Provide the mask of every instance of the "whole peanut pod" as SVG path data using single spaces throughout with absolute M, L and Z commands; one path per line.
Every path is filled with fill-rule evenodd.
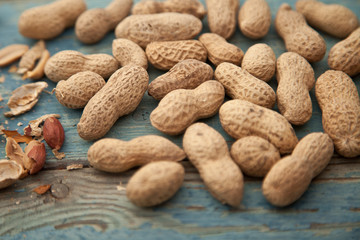
M 207 51 L 209 60 L 216 66 L 224 62 L 228 62 L 232 63 L 236 65 L 240 65 L 244 55 L 243 51 L 235 45 L 228 43 L 225 38 L 224 38 L 217 34 L 213 33 L 204 33 L 199 37 L 199 41 L 203 44 Z
M 356 15 L 350 9 L 338 4 L 326 4 L 319 1 L 313 0 L 298 0 L 296 3 L 296 10 L 304 15 L 308 24 L 313 27 L 329 34 L 336 37 L 341 38 L 345 38 L 358 27 L 358 20 Z
M 360 73 L 360 27 L 359 27 L 345 39 L 339 42 L 333 46 L 330 50 L 328 57 L 328 64 L 331 69 L 338 70 L 342 71 L 346 73 L 350 76 L 354 76 Z
M 88 10 L 81 14 L 77 20 L 75 26 L 75 32 L 78 39 L 82 42 L 88 44 L 93 44 L 101 40 L 106 34 L 108 32 L 114 29 L 120 21 L 124 19 L 129 13 L 132 6 L 133 0 L 114 0 L 105 8 L 97 8 Z
M 280 36 L 285 42 L 286 49 L 289 51 L 298 53 L 300 55 L 310 62 L 316 62 L 321 60 L 324 56 L 326 52 L 326 44 L 324 40 L 315 30 L 308 26 L 305 19 L 303 15 L 291 9 L 290 5 L 286 4 L 282 4 L 279 9 L 276 15 L 275 22 L 275 26 L 277 31 Z
M 231 158 L 228 147 L 224 138 L 214 129 L 203 123 L 196 123 L 187 128 L 183 138 L 183 147 L 186 154 L 191 163 L 196 167 L 209 191 L 213 196 L 223 204 L 227 204 L 234 207 L 238 207 L 243 197 L 243 176 L 241 171 Z
M 196 0 L 172 0 L 160 1 L 148 0 L 144 0 L 136 4 L 135 4 L 132 10 L 132 14 L 152 14 L 166 12 L 172 12 L 185 13 L 193 15 L 201 20 L 205 16 L 206 10 L 200 1 Z
M 180 40 L 178 41 L 159 41 L 153 42 L 147 45 L 146 50 L 146 54 L 147 58 L 153 66 L 159 69 L 164 70 L 168 70 L 181 61 L 187 59 L 195 59 L 200 61 L 205 62 L 207 58 L 207 52 L 205 48 L 202 43 L 197 40 Z
M 57 82 L 61 80 L 67 79 L 78 72 L 89 71 L 97 73 L 105 79 L 109 78 L 119 67 L 118 61 L 113 57 L 107 54 L 97 54 L 85 55 L 79 52 L 71 50 L 65 50 L 57 53 L 53 56 L 46 62 L 45 69 L 45 73 L 48 78 L 53 82 Z
M 205 0 L 208 11 L 207 19 L 211 33 L 215 33 L 225 38 L 225 39 L 229 39 L 234 33 L 236 28 L 236 15 L 238 11 L 239 5 L 239 0 Z
M 145 53 L 143 49 L 137 44 L 130 40 L 122 38 L 117 39 L 113 40 L 112 46 L 112 50 L 113 56 L 117 59 L 120 64 L 120 66 L 125 66 L 131 64 L 138 65 L 144 68 L 145 69 L 147 69 L 148 65 L 148 61 Z
M 224 100 L 225 93 L 224 88 L 218 81 L 211 80 L 203 83 L 193 90 L 179 89 L 173 91 L 166 95 L 159 103 L 158 107 L 154 109 L 150 116 L 150 120 L 152 125 L 159 130 L 167 134 L 173 135 L 177 135 L 181 133 L 189 126 L 198 119 L 211 117 L 217 113 Z
M 227 133 L 235 139 L 239 139 L 246 136 L 258 136 L 267 140 L 277 148 L 281 154 L 290 153 L 292 152 L 298 142 L 295 132 L 290 123 L 280 114 L 275 111 L 262 107 L 247 101 L 237 99 L 228 101 L 221 106 L 219 112 L 220 121 L 222 126 Z
M 293 52 L 285 52 L 277 59 L 277 76 L 278 86 L 276 94 L 277 96 L 277 102 L 280 113 L 291 123 L 295 125 L 303 125 L 312 117 L 312 104 L 309 92 L 315 85 L 315 79 L 314 72 L 310 64 L 306 60 L 298 54 Z
M 58 0 L 54 2 L 46 5 L 45 5 L 32 8 L 25 11 L 21 14 L 18 23 L 19 32 L 24 36 L 29 38 L 38 39 L 50 39 L 55 37 L 61 34 L 65 29 L 74 25 L 79 15 L 86 10 L 86 5 L 84 0 Z
M 322 172 L 323 170 L 328 164 L 333 154 L 334 148 L 333 143 L 329 136 L 326 134 L 318 132 L 309 134 L 302 139 L 299 142 L 291 155 L 284 158 L 279 161 L 270 169 L 263 182 L 262 188 L 265 198 L 272 204 L 276 206 L 281 206 L 281 207 L 289 205 L 299 199 L 304 192 L 306 191 L 310 184 L 312 179 Z
M 73 75 L 68 79 L 59 81 L 56 86 L 55 96 L 59 102 L 66 107 L 74 109 L 84 108 L 87 103 L 105 84 L 105 80 L 99 75 L 93 72 L 87 71 L 83 72 L 80 72 Z
M 246 0 L 239 12 L 238 19 L 240 31 L 247 37 L 253 39 L 258 39 L 264 37 L 268 32 L 270 27 L 271 21 L 271 13 L 270 8 L 266 0 Z
M 180 164 L 176 162 L 164 161 L 160 161 L 147 164 L 137 171 L 130 179 L 126 187 L 126 194 L 129 200 L 136 205 L 140 207 L 150 207 L 158 205 L 170 199 L 180 188 L 183 182 L 185 173 L 184 167 Z
M 326 133 L 330 136 L 334 143 L 336 152 L 345 157 L 355 157 L 360 155 L 360 101 L 358 91 L 356 86 L 350 77 L 345 73 L 340 71 L 328 70 L 317 79 L 315 86 L 315 92 L 317 100 L 322 111 L 322 123 L 325 134 Z
M 241 64 L 241 68 L 249 72 L 249 73 L 257 78 L 267 82 L 271 80 L 275 73 L 276 63 L 276 57 L 274 52 L 271 47 L 264 43 L 260 43 L 254 45 L 249 48 L 245 54 Z
M 274 106 L 276 100 L 276 96 L 274 91 L 268 84 L 261 80 L 253 76 L 246 71 L 235 65 L 230 63 L 222 63 L 215 69 L 215 77 L 218 81 L 222 83 L 225 88 L 227 95 L 234 99 L 241 99 L 246 100 L 264 107 L 271 108 Z
M 161 41 L 184 40 L 191 39 L 198 35 L 202 29 L 202 22 L 193 15 L 172 12 L 170 13 L 146 14 L 142 15 L 132 15 L 127 17 L 117 25 L 115 32 L 116 38 L 126 38 L 131 40 L 144 48 L 150 43 L 154 41 Z
M 278 150 L 275 146 L 265 139 L 257 136 L 249 136 L 238 139 L 232 146 L 231 149 L 231 155 L 233 160 L 238 164 L 240 168 L 243 173 L 249 176 L 256 177 L 264 177 L 275 163 L 280 160 L 280 154 Z
M 202 83 L 213 78 L 213 70 L 211 66 L 203 62 L 193 59 L 188 59 L 179 62 L 165 74 L 161 75 L 155 79 L 149 84 L 148 89 L 148 94 L 154 98 L 158 100 L 162 99 L 165 95 L 172 91 L 176 89 L 194 89 Z
M 90 140 L 97 139 L 105 135 L 110 129 L 119 117 L 126 115 L 134 111 L 139 104 L 147 88 L 149 77 L 145 69 L 139 66 L 133 65 L 127 65 L 115 72 L 109 79 L 103 88 L 92 97 L 85 107 L 77 127 L 78 132 L 80 137 L 86 140 Z
M 134 167 L 144 165 L 151 162 L 158 161 L 181 161 L 186 157 L 184 151 L 169 140 L 163 137 L 154 135 L 148 135 L 144 136 L 138 137 L 129 141 L 125 141 L 117 139 L 107 138 L 102 139 L 94 143 L 88 150 L 88 160 L 91 166 L 99 170 L 110 172 L 124 172 Z

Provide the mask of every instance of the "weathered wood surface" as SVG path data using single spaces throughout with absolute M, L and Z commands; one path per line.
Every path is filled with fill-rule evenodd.
M 46 167 L 39 173 L 19 181 L 13 186 L 0 191 L 0 239 L 184 239 L 294 239 L 359 239 L 360 233 L 360 158 L 344 159 L 335 155 L 330 164 L 321 175 L 317 177 L 302 198 L 294 204 L 285 208 L 276 208 L 267 203 L 261 192 L 261 179 L 246 178 L 243 204 L 238 210 L 221 205 L 207 192 L 196 171 L 188 161 L 182 162 L 186 169 L 186 179 L 184 185 L 174 198 L 159 207 L 148 209 L 137 208 L 127 201 L 124 191 L 116 189 L 121 182 L 124 186 L 134 171 L 123 174 L 107 174 L 89 168 L 86 158 L 87 149 L 93 143 L 82 140 L 77 134 L 76 125 L 81 115 L 81 110 L 67 109 L 58 103 L 54 95 L 42 93 L 39 103 L 29 112 L 13 119 L 5 119 L 3 112 L 7 111 L 6 103 L 13 89 L 31 80 L 22 81 L 19 76 L 8 73 L 8 67 L 0 69 L 0 74 L 5 76 L 5 82 L 0 84 L 0 94 L 4 99 L 0 104 L 0 124 L 9 123 L 4 125 L 7 129 L 23 129 L 27 122 L 47 113 L 57 113 L 62 116 L 61 121 L 65 129 L 66 139 L 62 149 L 66 154 L 66 159 L 59 161 L 54 158 L 48 148 Z M 120 119 L 106 136 L 129 140 L 135 137 L 147 134 L 164 135 L 151 126 L 148 116 L 158 103 L 146 94 L 140 105 L 134 113 Z M 0 5 L 0 48 L 13 43 L 23 43 L 31 45 L 36 42 L 25 38 L 17 32 L 17 20 L 22 11 L 30 7 L 47 3 L 47 0 L 1 0 Z M 70 28 L 57 38 L 46 43 L 51 55 L 61 50 L 72 49 L 87 53 L 111 53 L 111 44 L 115 34 L 109 33 L 104 40 L 95 45 L 83 45 L 74 37 L 74 30 Z M 273 48 L 277 57 L 285 51 L 284 42 L 277 36 L 273 23 L 269 33 L 264 39 L 253 41 L 246 38 L 237 30 L 235 35 L 229 41 L 241 47 L 244 52 L 254 43 L 265 42 Z M 295 129 L 299 139 L 310 132 L 322 131 L 320 110 L 315 100 L 314 89 L 310 92 L 313 103 L 313 116 L 308 123 Z M 41 196 L 31 191 L 41 184 L 59 184 L 69 190 L 64 198 L 57 199 L 49 192 Z M 218 116 L 203 121 L 220 131 L 230 145 L 234 140 L 223 131 L 219 122 Z M 326 57 L 319 63 L 312 64 L 317 77 L 328 69 Z M 348 7 L 360 16 L 360 1 L 346 0 L 340 3 Z M 86 0 L 89 8 L 106 6 L 110 1 Z M 327 43 L 327 52 L 339 40 L 322 33 Z M 66 166 L 73 163 L 84 163 L 84 169 L 69 171 L 65 170 Z M 269 0 L 272 12 L 273 19 L 278 8 L 283 1 Z M 164 73 L 149 66 L 150 81 Z M 5 140 L 1 137 L 0 146 L 0 158 L 5 158 Z M 182 139 L 182 135 L 175 137 L 166 136 L 180 146 Z M 360 91 L 360 75 L 353 79 Z M 275 90 L 277 85 L 275 77 L 269 83 Z M 49 91 L 57 85 L 44 78 L 49 84 Z M 205 18 L 203 32 L 209 31 Z M 296 0 L 287 0 L 294 8 Z M 23 122 L 24 126 L 18 127 L 17 122 Z M 332 0 L 323 1 L 330 3 L 339 3 Z

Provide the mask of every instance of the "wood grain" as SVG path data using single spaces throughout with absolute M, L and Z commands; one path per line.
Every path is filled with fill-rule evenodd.
M 261 179 L 245 177 L 245 188 L 243 204 L 238 210 L 222 205 L 207 192 L 195 168 L 187 161 L 182 162 L 186 170 L 185 183 L 173 199 L 156 208 L 144 209 L 137 208 L 126 199 L 124 191 L 116 190 L 119 183 L 125 184 L 135 170 L 122 174 L 110 174 L 97 171 L 89 167 L 87 160 L 87 151 L 92 142 L 82 140 L 75 129 L 83 110 L 68 109 L 58 103 L 54 95 L 43 93 L 37 105 L 29 112 L 13 119 L 6 119 L 2 114 L 8 110 L 6 104 L 13 90 L 31 80 L 21 80 L 20 76 L 8 72 L 10 66 L 0 69 L 0 77 L 4 74 L 5 82 L 0 84 L 0 94 L 4 99 L 0 104 L 0 123 L 8 129 L 17 129 L 21 132 L 28 122 L 45 114 L 54 113 L 60 114 L 66 137 L 64 145 L 61 150 L 67 155 L 62 161 L 56 160 L 47 145 L 47 161 L 43 171 L 19 181 L 11 187 L 0 191 L 0 239 L 171 239 L 295 239 L 358 239 L 360 233 L 360 158 L 344 159 L 336 154 L 323 173 L 314 179 L 313 183 L 301 199 L 287 208 L 276 208 L 267 203 L 261 192 Z M 154 134 L 166 137 L 182 147 L 182 136 L 169 137 L 152 127 L 148 117 L 159 102 L 146 94 L 137 109 L 132 113 L 119 119 L 105 137 L 111 137 L 127 140 L 147 134 Z M 0 5 L 0 48 L 13 43 L 21 43 L 33 45 L 36 41 L 22 37 L 17 31 L 17 21 L 21 12 L 28 8 L 48 3 L 48 0 L 1 0 Z M 47 47 L 52 55 L 61 50 L 76 50 L 85 54 L 104 53 L 111 54 L 111 45 L 115 33 L 108 33 L 104 39 L 95 45 L 84 45 L 75 38 L 74 28 L 69 28 L 57 38 L 46 42 Z M 261 40 L 253 41 L 243 36 L 238 29 L 229 42 L 238 46 L 245 52 L 251 46 L 257 43 L 265 43 L 272 47 L 277 57 L 285 51 L 285 46 L 272 24 L 268 35 Z M 313 105 L 313 114 L 309 122 L 302 126 L 294 127 L 297 136 L 301 138 L 311 132 L 322 131 L 321 113 L 312 88 L 310 95 Z M 55 198 L 51 192 L 39 195 L 31 191 L 42 184 L 65 184 L 69 191 L 64 198 Z M 217 115 L 203 121 L 218 130 L 224 136 L 229 146 L 235 141 L 223 131 Z M 323 60 L 312 65 L 314 69 L 316 78 L 328 69 L 327 54 Z M 111 0 L 86 0 L 88 8 L 105 7 Z M 350 8 L 356 13 L 360 13 L 360 2 L 351 0 L 345 0 L 340 3 Z M 271 10 L 273 19 L 282 1 L 268 0 Z M 320 32 L 325 38 L 328 50 L 340 40 Z M 151 81 L 163 73 L 150 65 L 148 70 Z M 65 170 L 69 164 L 83 163 L 85 168 L 72 171 Z M 0 136 L 0 158 L 5 158 L 5 140 Z M 352 78 L 360 91 L 360 75 Z M 56 87 L 55 83 L 43 78 L 49 84 L 48 91 Z M 277 84 L 274 78 L 268 83 L 276 90 Z M 210 32 L 205 18 L 203 33 Z M 296 0 L 287 0 L 293 8 Z M 325 0 L 322 2 L 333 3 L 333 0 Z M 18 122 L 22 122 L 24 126 L 17 126 Z

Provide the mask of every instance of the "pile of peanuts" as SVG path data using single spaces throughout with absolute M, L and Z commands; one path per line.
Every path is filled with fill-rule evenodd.
M 50 4 L 26 10 L 19 18 L 19 31 L 25 37 L 42 40 L 51 39 L 62 33 L 66 27 L 75 26 L 76 37 L 85 44 L 96 44 L 110 31 L 115 31 L 116 38 L 112 44 L 112 56 L 105 54 L 86 55 L 72 50 L 60 51 L 47 60 L 43 70 L 47 78 L 57 83 L 55 96 L 61 104 L 69 108 L 85 108 L 76 129 L 83 140 L 98 140 L 88 149 L 88 162 L 95 168 L 103 171 L 120 173 L 141 165 L 126 185 L 126 193 L 131 202 L 142 207 L 156 206 L 171 198 L 181 187 L 184 177 L 184 168 L 178 162 L 186 158 L 197 168 L 209 192 L 222 203 L 238 208 L 242 200 L 244 185 L 243 175 L 263 178 L 262 191 L 266 199 L 275 206 L 287 206 L 298 200 L 307 189 L 313 178 L 320 174 L 330 161 L 334 151 L 345 157 L 355 157 L 360 155 L 360 100 L 356 86 L 350 77 L 360 73 L 360 29 L 357 16 L 349 9 L 337 4 L 325 4 L 315 0 L 297 0 L 295 11 L 286 2 L 278 9 L 274 23 L 277 33 L 284 41 L 287 51 L 277 58 L 271 47 L 262 43 L 251 46 L 245 54 L 240 48 L 228 42 L 238 25 L 243 35 L 252 39 L 261 39 L 268 33 L 271 23 L 271 12 L 266 0 L 246 0 L 239 10 L 239 0 L 206 0 L 206 7 L 197 0 L 142 1 L 133 6 L 132 0 L 113 0 L 107 7 L 87 10 L 84 0 L 58 0 Z M 163 133 L 171 135 L 183 134 L 183 150 L 164 137 L 153 135 L 139 137 L 127 142 L 118 139 L 102 138 L 119 118 L 132 112 L 136 109 L 146 92 L 160 102 L 150 115 L 151 125 Z M 323 132 L 310 133 L 299 141 L 292 126 L 305 124 L 312 117 L 312 103 L 309 92 L 315 86 L 316 98 L 322 111 Z M 343 40 L 331 47 L 328 57 L 329 70 L 323 73 L 316 81 L 311 63 L 320 61 L 326 54 L 326 44 L 322 36 L 311 27 Z M 213 116 L 218 113 L 224 130 L 236 140 L 230 150 L 222 135 L 210 126 L 195 121 Z M 149 83 L 148 62 L 156 68 L 167 71 Z M 278 86 L 276 92 L 266 83 L 276 75 Z M 202 19 L 206 16 L 210 32 L 199 35 L 203 27 Z M 272 110 L 276 102 L 280 112 Z M 225 94 L 232 99 L 224 103 Z

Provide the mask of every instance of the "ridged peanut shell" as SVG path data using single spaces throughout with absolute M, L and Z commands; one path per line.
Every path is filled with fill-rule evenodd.
M 246 136 L 258 136 L 267 140 L 277 148 L 281 154 L 290 153 L 292 152 L 298 142 L 295 132 L 290 123 L 280 114 L 275 111 L 262 107 L 247 101 L 237 99 L 228 101 L 221 106 L 219 111 L 220 121 L 222 126 L 227 133 L 235 139 L 239 139 Z
M 277 103 L 280 113 L 291 123 L 295 125 L 302 125 L 309 121 L 312 115 L 312 103 L 309 92 L 315 85 L 315 78 L 313 69 L 306 59 L 294 52 L 285 52 L 277 60 L 277 77 L 278 85 L 276 94 L 277 96 Z
M 158 77 L 151 82 L 148 87 L 148 94 L 154 98 L 158 100 L 162 99 L 165 95 L 174 90 L 179 89 L 194 89 L 205 81 L 213 79 L 213 70 L 211 66 L 203 62 L 193 59 L 188 59 L 179 62 L 166 73 Z
M 226 39 L 217 34 L 213 33 L 204 33 L 199 37 L 199 41 L 203 44 L 207 51 L 209 60 L 216 66 L 224 62 L 228 62 L 232 63 L 236 65 L 240 65 L 244 55 L 243 51 L 235 45 L 227 42 Z
M 237 140 L 231 147 L 231 155 L 233 160 L 238 164 L 240 168 L 243 173 L 249 176 L 256 177 L 264 177 L 275 163 L 280 160 L 280 154 L 278 149 L 272 144 L 268 141 L 263 138 L 255 136 L 248 136 Z
M 268 201 L 273 205 L 282 207 L 289 205 L 299 199 L 309 187 L 311 180 L 321 172 L 328 164 L 333 153 L 333 143 L 327 134 L 321 133 L 311 133 L 302 139 L 295 148 L 291 156 L 287 156 L 276 163 L 271 169 L 264 179 L 262 187 L 263 194 Z
M 183 138 L 183 147 L 186 154 L 191 163 L 196 167 L 209 191 L 213 196 L 223 204 L 227 204 L 234 207 L 238 207 L 242 199 L 244 186 L 243 177 L 241 171 L 231 158 L 225 139 L 214 129 L 203 123 L 196 123 L 187 128 Z
M 258 39 L 264 37 L 268 32 L 270 27 L 271 21 L 271 13 L 269 5 L 265 0 L 246 0 L 239 12 L 238 17 L 239 27 L 242 33 L 247 37 L 253 39 Z
M 105 84 L 105 80 L 99 75 L 93 72 L 86 71 L 84 72 L 80 72 L 71 76 L 69 79 L 58 82 L 56 86 L 55 96 L 59 102 L 66 107 L 74 109 L 80 108 L 84 108 L 87 103 Z
M 153 66 L 159 69 L 164 70 L 168 70 L 181 61 L 187 59 L 195 59 L 206 63 L 207 56 L 207 52 L 202 43 L 197 40 L 180 40 L 178 41 L 156 41 L 151 43 L 147 45 L 146 50 L 146 54 L 147 58 Z
M 119 65 L 115 58 L 107 54 L 97 54 L 85 55 L 79 52 L 71 50 L 64 50 L 66 51 L 61 51 L 52 56 L 46 63 L 45 68 L 45 74 L 51 81 L 56 82 L 66 79 L 79 72 L 88 71 L 94 72 L 106 79 L 108 78 L 118 69 Z
M 129 65 L 123 67 L 114 73 L 109 79 L 103 88 L 96 93 L 90 100 L 85 107 L 77 127 L 78 132 L 80 137 L 86 140 L 92 140 L 97 139 L 105 135 L 110 129 L 119 117 L 126 115 L 134 111 L 139 104 L 146 90 L 148 84 L 149 78 L 148 74 L 144 68 L 134 65 Z
M 165 161 L 159 161 L 150 163 L 144 166 L 135 173 L 130 179 L 126 187 L 126 193 L 127 197 L 131 202 L 140 207 L 150 207 L 158 205 L 170 199 L 180 188 L 183 182 L 185 173 L 184 167 L 180 164 L 175 162 Z
M 334 143 L 336 152 L 345 157 L 355 157 L 360 155 L 360 101 L 357 88 L 353 81 L 348 75 L 341 71 L 328 70 L 317 79 L 315 86 L 315 92 L 316 98 L 322 111 L 322 123 L 325 134 L 326 133 L 330 136 Z
M 140 66 L 144 68 L 145 69 L 147 69 L 148 65 L 148 61 L 145 53 L 143 49 L 137 44 L 130 40 L 122 38 L 117 39 L 113 40 L 112 45 L 112 51 L 113 55 L 120 64 L 120 66 L 124 66 L 132 64 Z
M 225 92 L 224 87 L 217 81 L 211 80 L 203 83 L 193 90 L 180 89 L 172 91 L 163 98 L 159 103 L 158 107 L 155 108 L 150 115 L 150 120 L 152 125 L 159 130 L 167 134 L 174 135 L 182 133 L 189 126 L 198 119 L 211 117 L 217 113 L 224 100 Z
M 329 4 L 323 3 L 319 1 L 313 0 L 298 0 L 296 3 L 296 10 L 301 13 L 305 17 L 308 24 L 313 27 L 329 34 L 336 37 L 341 38 L 345 38 L 358 27 L 358 20 L 356 14 L 348 8 L 339 4 Z
M 129 141 L 125 141 L 117 139 L 107 138 L 102 139 L 94 143 L 88 150 L 88 160 L 91 166 L 99 170 L 109 172 L 123 172 L 137 166 L 141 166 L 154 161 L 181 161 L 186 157 L 184 151 L 169 140 L 163 137 L 154 135 L 147 135 L 145 136 L 138 137 Z
M 119 22 L 127 16 L 130 12 L 132 6 L 133 0 L 114 0 L 105 8 L 96 8 L 88 10 L 81 14 L 78 18 L 75 25 L 75 33 L 78 39 L 82 42 L 88 44 L 93 44 L 99 42 L 107 33 L 115 28 Z
M 210 30 L 213 33 L 215 33 L 227 39 L 231 37 L 234 33 L 236 28 L 237 20 L 236 18 L 239 6 L 239 0 L 205 0 L 208 11 L 207 19 Z
M 202 29 L 202 22 L 193 15 L 172 12 L 170 13 L 146 14 L 142 15 L 132 15 L 127 17 L 117 25 L 115 32 L 116 38 L 127 38 L 138 44 L 144 48 L 150 43 L 154 41 L 160 41 L 183 40 L 191 39 L 198 35 Z
M 206 9 L 200 1 L 196 0 L 168 0 L 164 1 L 148 0 L 144 0 L 134 5 L 132 10 L 132 14 L 152 14 L 166 12 L 172 12 L 185 13 L 193 15 L 200 19 L 202 19 L 206 14 Z
M 291 52 L 295 52 L 302 56 L 310 62 L 316 62 L 321 60 L 324 56 L 326 52 L 326 44 L 324 40 L 319 33 L 307 25 L 305 18 L 302 14 L 291 9 L 290 5 L 283 3 L 280 7 L 276 15 L 275 22 L 276 31 L 280 36 L 284 40 L 286 49 Z
M 328 59 L 328 64 L 331 69 L 338 70 L 342 71 L 346 73 L 350 76 L 354 76 L 360 73 L 360 27 L 353 32 L 345 39 L 339 42 L 332 47 L 329 52 Z
M 264 107 L 271 108 L 274 106 L 276 100 L 276 96 L 274 91 L 268 84 L 261 80 L 253 76 L 245 70 L 233 64 L 229 63 L 222 63 L 215 69 L 215 77 L 218 81 L 222 83 L 225 89 L 228 96 L 234 99 L 239 99 L 246 100 L 253 103 Z
M 274 76 L 276 67 L 276 57 L 274 52 L 271 47 L 264 43 L 260 43 L 252 46 L 247 50 L 244 56 L 241 64 L 241 68 L 245 70 L 257 78 L 262 80 L 266 82 L 270 81 L 273 76 Z
M 74 25 L 76 20 L 82 12 L 86 11 L 86 5 L 84 0 L 58 0 L 48 4 L 31 8 L 26 10 L 20 15 L 18 23 L 19 32 L 24 36 L 29 38 L 38 39 L 50 39 L 55 37 L 59 35 L 63 32 L 65 28 L 70 27 Z

